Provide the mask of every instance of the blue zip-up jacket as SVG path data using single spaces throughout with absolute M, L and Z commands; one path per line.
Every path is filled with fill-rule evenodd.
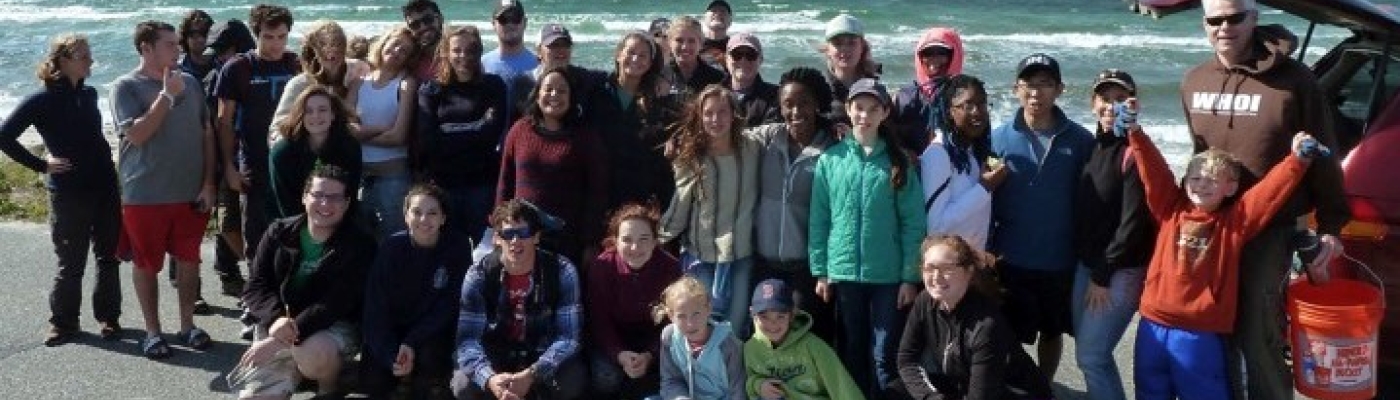
M 1052 110 L 1057 121 L 1043 161 L 1038 155 L 1042 145 L 1025 122 L 1022 109 L 1016 109 L 1014 120 L 992 131 L 992 151 L 1009 168 L 1007 178 L 993 194 L 993 230 L 990 249 L 1010 265 L 1025 269 L 1043 271 L 1067 271 L 1076 266 L 1074 200 L 1079 176 L 1093 149 L 1094 143 L 1092 133 L 1068 118 L 1058 106 Z

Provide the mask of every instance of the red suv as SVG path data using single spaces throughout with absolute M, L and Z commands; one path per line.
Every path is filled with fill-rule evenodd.
M 1258 0 L 1263 4 L 1310 21 L 1314 24 L 1337 26 L 1351 31 L 1351 36 L 1330 49 L 1312 67 L 1322 87 L 1334 100 L 1335 129 L 1341 149 L 1345 189 L 1354 219 L 1344 230 L 1342 237 L 1348 255 L 1367 265 L 1378 274 L 1383 282 L 1388 307 L 1380 335 L 1380 351 L 1382 398 L 1400 397 L 1400 330 L 1400 166 L 1400 97 L 1396 94 L 1400 83 L 1400 15 L 1394 7 L 1383 7 L 1366 0 Z M 1307 37 L 1298 55 L 1318 50 L 1307 48 Z

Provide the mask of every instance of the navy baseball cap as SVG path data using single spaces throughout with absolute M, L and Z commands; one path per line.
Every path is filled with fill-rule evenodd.
M 759 283 L 754 290 L 751 303 L 751 312 L 757 314 L 766 311 L 770 311 L 791 312 L 794 308 L 794 301 L 792 291 L 784 281 L 779 279 L 768 279 Z

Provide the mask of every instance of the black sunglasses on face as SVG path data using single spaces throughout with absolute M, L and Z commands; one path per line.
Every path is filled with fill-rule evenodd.
M 495 21 L 502 25 L 519 24 L 523 21 L 523 17 L 515 16 L 503 16 L 495 19 Z
M 498 236 L 505 241 L 509 241 L 519 239 L 528 239 L 534 235 L 529 226 L 520 227 L 511 229 L 503 229 L 498 232 Z
M 736 50 L 729 53 L 729 56 L 738 61 L 750 61 L 757 60 L 759 56 L 757 52 L 753 51 L 740 50 Z
M 1205 23 L 1210 26 L 1217 27 L 1227 22 L 1232 26 L 1241 24 L 1248 16 L 1250 12 L 1248 11 L 1242 11 L 1237 13 L 1227 15 L 1210 17 L 1205 17 Z
M 920 51 L 917 56 L 924 58 L 928 58 L 938 56 L 951 56 L 952 52 L 950 49 L 942 47 L 931 47 Z

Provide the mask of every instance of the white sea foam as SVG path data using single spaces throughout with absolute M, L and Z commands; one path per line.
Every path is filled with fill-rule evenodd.
M 11 22 L 30 23 L 55 20 L 71 21 L 75 20 L 84 21 L 97 21 L 127 19 L 140 15 L 140 11 L 124 11 L 102 10 L 87 6 L 63 6 L 59 7 L 39 6 L 28 4 L 6 4 L 0 6 L 0 22 Z

